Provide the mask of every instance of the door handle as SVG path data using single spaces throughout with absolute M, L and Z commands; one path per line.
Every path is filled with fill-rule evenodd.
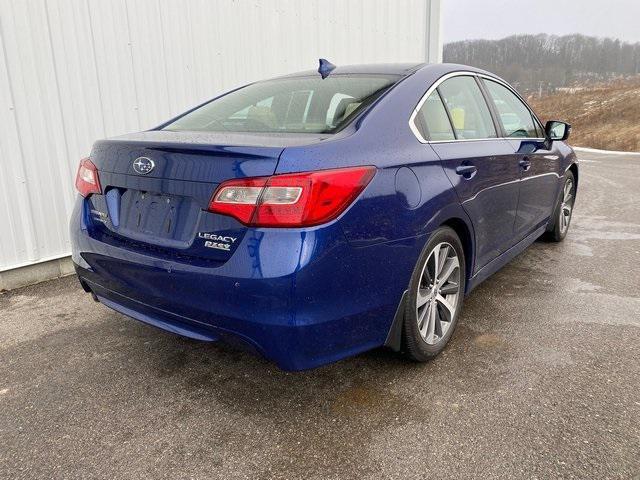
M 455 168 L 455 170 L 456 174 L 460 175 L 467 179 L 471 178 L 475 175 L 477 171 L 477 167 L 473 165 L 461 165 Z
M 520 167 L 524 169 L 523 170 L 527 171 L 531 166 L 531 162 L 527 157 L 523 157 L 519 162 Z

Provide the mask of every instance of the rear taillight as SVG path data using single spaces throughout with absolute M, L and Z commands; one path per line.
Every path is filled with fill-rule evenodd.
M 375 167 L 368 166 L 278 175 L 267 177 L 250 178 L 229 180 L 221 184 L 214 193 L 208 209 L 213 212 L 234 217 L 244 224 L 252 226 L 273 227 L 303 227 L 316 225 L 330 221 L 340 215 L 353 201 L 367 185 L 375 174 Z
M 81 160 L 79 166 L 76 177 L 75 184 L 77 190 L 84 198 L 94 193 L 101 193 L 101 189 L 97 167 L 87 158 Z

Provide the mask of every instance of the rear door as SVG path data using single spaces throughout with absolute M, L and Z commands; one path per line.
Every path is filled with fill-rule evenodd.
M 493 104 L 504 136 L 508 139 L 519 167 L 521 179 L 517 212 L 514 227 L 514 235 L 518 241 L 546 223 L 554 207 L 558 185 L 560 156 L 546 147 L 542 127 L 525 103 L 506 85 L 484 77 L 482 81 Z
M 416 118 L 431 146 L 439 156 L 446 173 L 473 224 L 476 242 L 476 271 L 484 266 L 513 244 L 513 229 L 518 197 L 519 166 L 513 159 L 513 148 L 506 140 L 500 139 L 487 104 L 474 75 L 458 75 L 444 81 L 431 93 L 422 106 Z

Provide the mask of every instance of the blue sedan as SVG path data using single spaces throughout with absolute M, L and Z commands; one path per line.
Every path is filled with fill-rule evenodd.
M 571 126 L 558 120 L 543 124 L 516 91 L 497 76 L 471 67 L 450 64 L 416 65 L 401 64 L 337 67 L 322 59 L 319 69 L 246 85 L 205 103 L 151 130 L 95 142 L 90 157 L 81 161 L 75 182 L 79 193 L 70 225 L 75 267 L 82 287 L 101 303 L 127 316 L 171 332 L 204 341 L 224 341 L 253 350 L 288 370 L 308 369 L 385 345 L 417 361 L 426 361 L 441 352 L 454 333 L 466 294 L 541 236 L 561 242 L 569 229 L 578 181 L 578 164 L 573 150 L 565 143 Z

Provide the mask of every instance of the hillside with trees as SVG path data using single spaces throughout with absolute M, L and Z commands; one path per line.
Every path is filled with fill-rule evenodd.
M 500 75 L 522 92 L 527 93 L 537 92 L 548 93 L 554 92 L 557 88 L 605 81 L 615 78 L 633 76 L 640 73 L 640 43 L 630 44 L 616 39 L 591 37 L 578 34 L 565 36 L 539 35 L 517 35 L 498 40 L 468 40 L 449 43 L 444 46 L 444 61 L 470 65 L 485 69 Z
M 596 84 L 569 91 L 565 91 L 539 97 L 535 95 L 529 99 L 531 106 L 543 121 L 554 119 L 565 120 L 572 124 L 572 133 L 569 141 L 570 145 L 612 150 L 640 152 L 640 76 L 632 79 L 611 81 L 603 84 Z

